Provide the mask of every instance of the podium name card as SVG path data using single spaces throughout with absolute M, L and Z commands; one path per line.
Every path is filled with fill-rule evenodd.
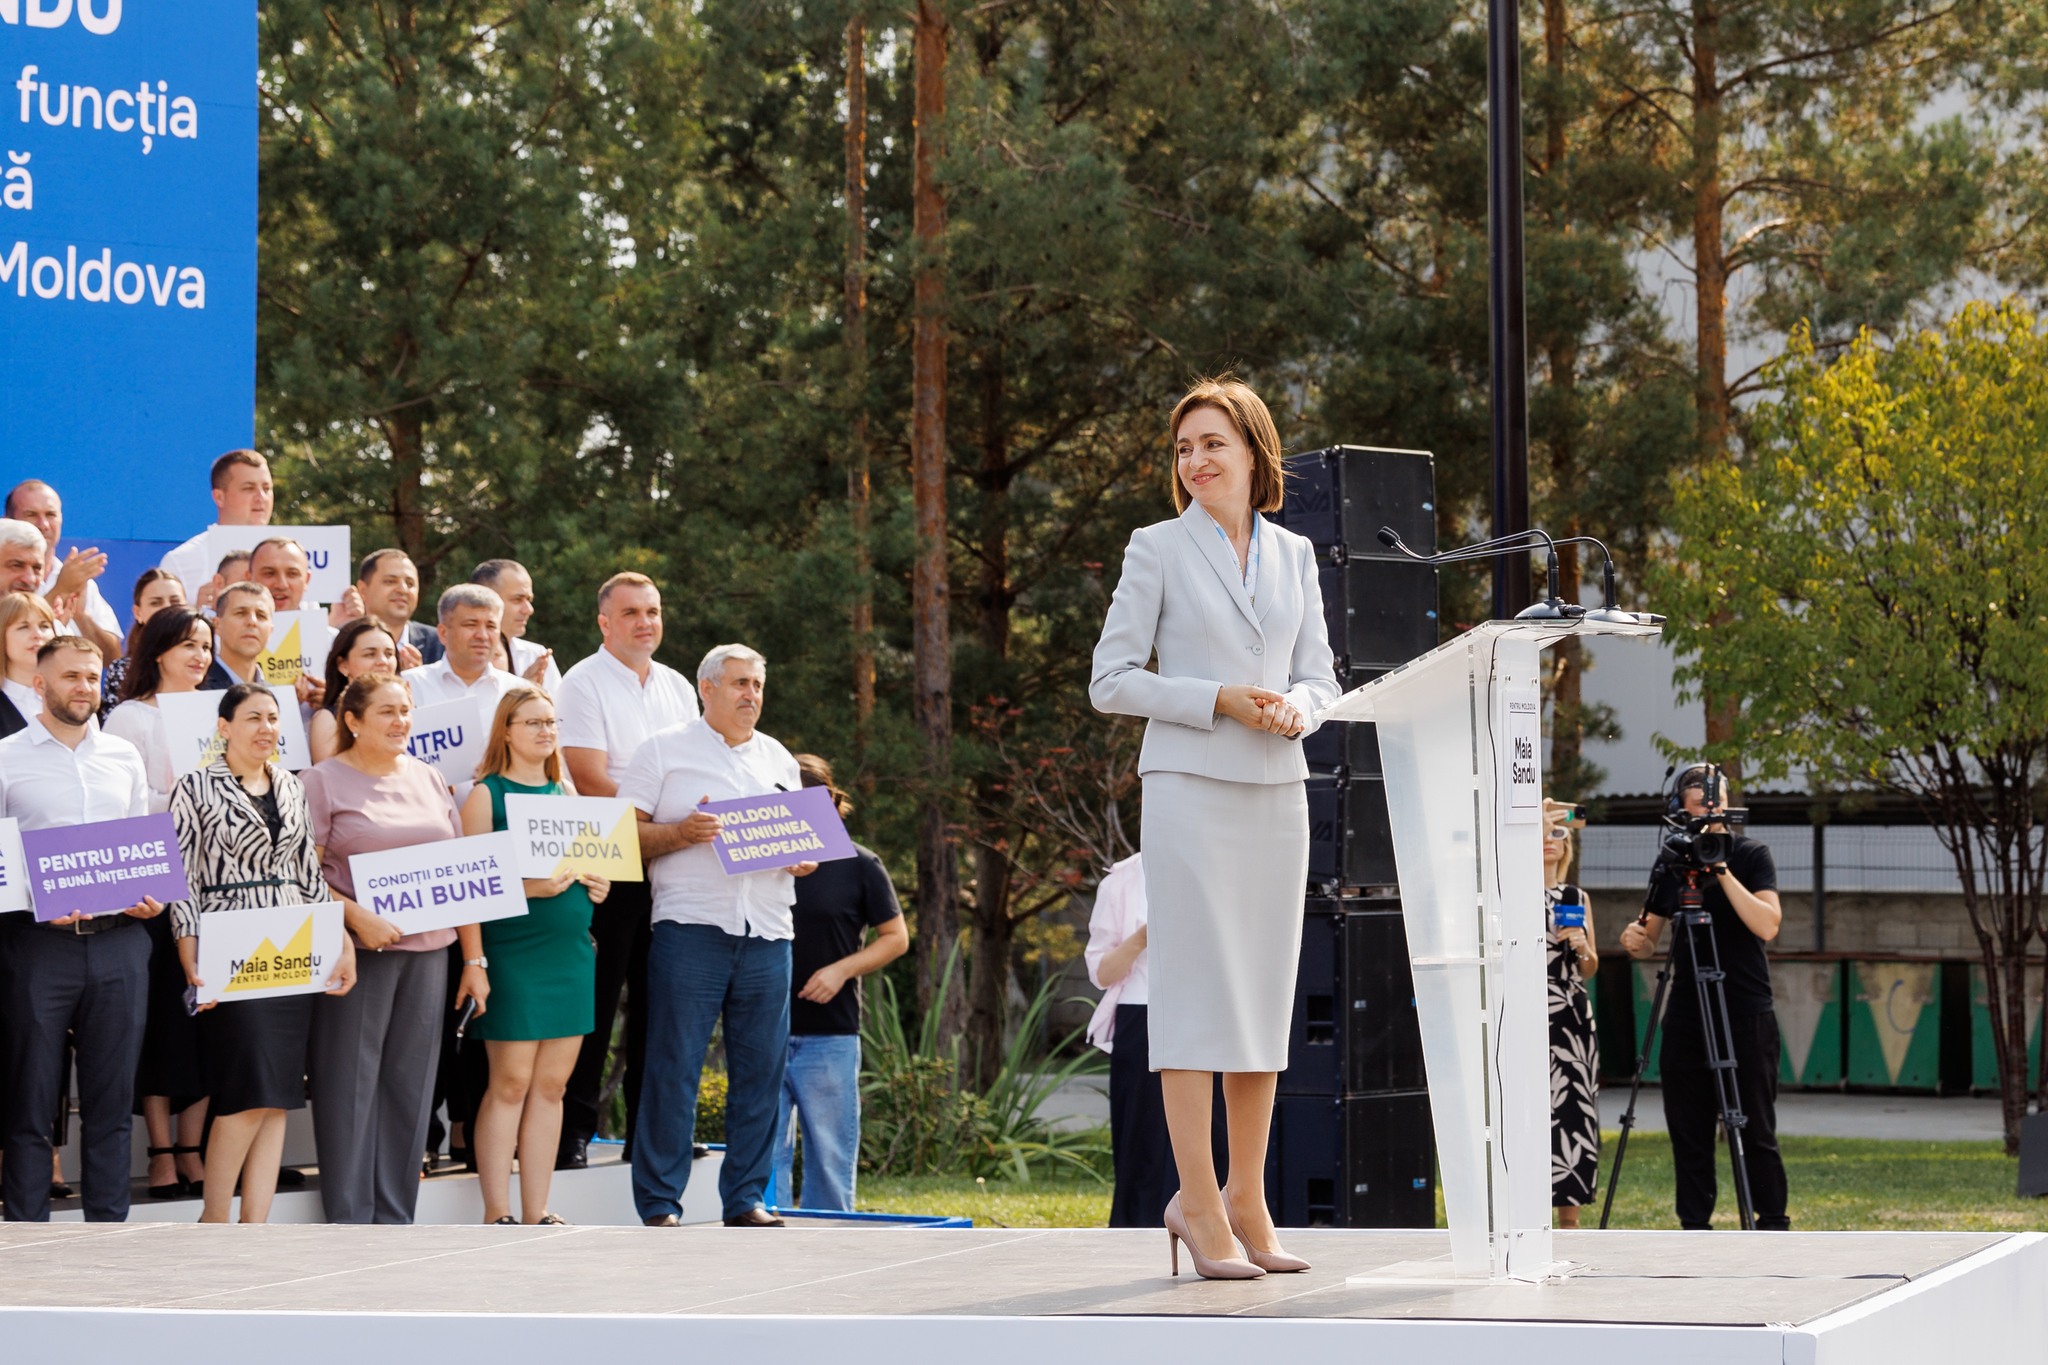
M 519 841 L 519 872 L 523 877 L 546 880 L 568 873 L 597 876 L 614 881 L 638 881 L 643 879 L 635 806 L 625 798 L 532 795 L 512 793 L 504 797 L 508 831 Z
M 352 583 L 354 566 L 350 556 L 350 528 L 346 526 L 210 526 L 207 532 L 208 562 L 216 564 L 232 551 L 250 551 L 265 540 L 282 537 L 298 542 L 306 551 L 309 564 L 307 601 L 330 605 L 338 601 Z
M 325 992 L 341 957 L 344 926 L 342 905 L 331 901 L 288 906 L 212 912 L 200 915 L 197 948 L 197 972 L 203 984 L 196 992 L 198 1002 L 233 1002 Z
M 408 934 L 518 916 L 528 912 L 520 881 L 517 840 L 508 831 L 487 834 L 352 856 L 349 861 L 358 903 Z
M 177 694 L 159 693 L 156 699 L 169 745 L 174 776 L 181 778 L 212 763 L 224 753 L 225 745 L 217 724 L 219 706 L 225 691 L 219 689 Z M 296 772 L 312 766 L 305 723 L 296 697 L 290 689 L 273 686 L 269 689 L 277 702 L 280 726 L 277 760 L 285 769 Z
M 32 908 L 18 819 L 0 819 L 0 913 L 24 912 Z
M 435 768 L 453 788 L 461 788 L 475 780 L 475 770 L 488 744 L 488 725 L 480 698 L 458 698 L 414 709 L 408 751 L 411 756 Z
M 126 910 L 149 896 L 161 902 L 189 898 L 190 892 L 172 818 L 166 813 L 112 821 L 25 831 L 21 835 L 29 885 L 37 920 L 47 922 L 78 913 L 93 916 Z
M 832 861 L 856 856 L 829 788 L 815 787 L 701 804 L 697 810 L 720 816 L 722 826 L 713 844 L 725 874 L 732 875 L 784 868 L 805 862 Z
M 323 610 L 301 610 L 274 614 L 269 644 L 257 659 L 257 672 L 262 681 L 274 687 L 293 688 L 301 677 L 309 674 L 317 680 L 323 677 L 333 637 Z

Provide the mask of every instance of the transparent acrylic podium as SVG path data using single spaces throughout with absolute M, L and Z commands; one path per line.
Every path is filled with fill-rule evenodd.
M 1355 1280 L 1420 1279 L 1538 1283 L 1563 1272 L 1552 1256 L 1549 1070 L 1542 826 L 1541 653 L 1545 647 L 1572 635 L 1656 636 L 1657 625 L 1577 619 L 1491 621 L 1340 698 L 1319 719 L 1376 722 L 1424 1053 L 1439 1168 L 1452 1245 L 1450 1263 L 1405 1263 Z

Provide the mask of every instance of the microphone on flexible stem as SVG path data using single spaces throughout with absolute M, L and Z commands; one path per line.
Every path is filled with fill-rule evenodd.
M 1618 608 L 1615 565 L 1611 554 L 1602 541 L 1590 536 L 1577 536 L 1555 542 L 1559 545 L 1576 544 L 1590 545 L 1599 551 L 1603 560 L 1603 607 L 1586 613 L 1585 620 L 1614 624 L 1639 625 L 1662 625 L 1666 618 L 1652 613 L 1633 613 Z
M 1531 541 L 1539 541 L 1545 546 L 1548 595 L 1544 601 L 1533 604 L 1517 614 L 1516 620 L 1564 620 L 1582 617 L 1585 609 L 1577 604 L 1564 602 L 1560 596 L 1555 541 L 1544 531 L 1533 529 L 1426 556 L 1412 550 L 1391 527 L 1382 526 L 1377 534 L 1381 543 L 1407 557 L 1426 563 L 1451 563 L 1494 558 L 1528 547 Z

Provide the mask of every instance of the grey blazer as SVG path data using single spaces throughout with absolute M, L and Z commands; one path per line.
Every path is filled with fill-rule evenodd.
M 1308 775 L 1300 744 L 1215 716 L 1215 700 L 1222 684 L 1259 685 L 1284 694 L 1314 729 L 1317 713 L 1339 697 L 1313 548 L 1306 539 L 1263 519 L 1257 606 L 1246 593 L 1234 556 L 1200 505 L 1192 504 L 1179 518 L 1134 531 L 1093 661 L 1090 701 L 1103 713 L 1143 716 L 1148 722 L 1138 770 L 1184 772 L 1224 780 L 1271 784 L 1300 781 Z M 1146 669 L 1156 651 L 1157 672 Z

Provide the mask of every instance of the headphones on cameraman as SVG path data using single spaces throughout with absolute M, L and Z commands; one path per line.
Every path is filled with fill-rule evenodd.
M 1687 766 L 1682 770 L 1667 770 L 1667 779 L 1676 771 L 1676 775 L 1666 795 L 1666 817 L 1677 817 L 1684 814 L 1683 792 L 1692 786 L 1701 788 L 1711 806 L 1716 798 L 1726 792 L 1726 776 L 1717 764 L 1699 762 Z

